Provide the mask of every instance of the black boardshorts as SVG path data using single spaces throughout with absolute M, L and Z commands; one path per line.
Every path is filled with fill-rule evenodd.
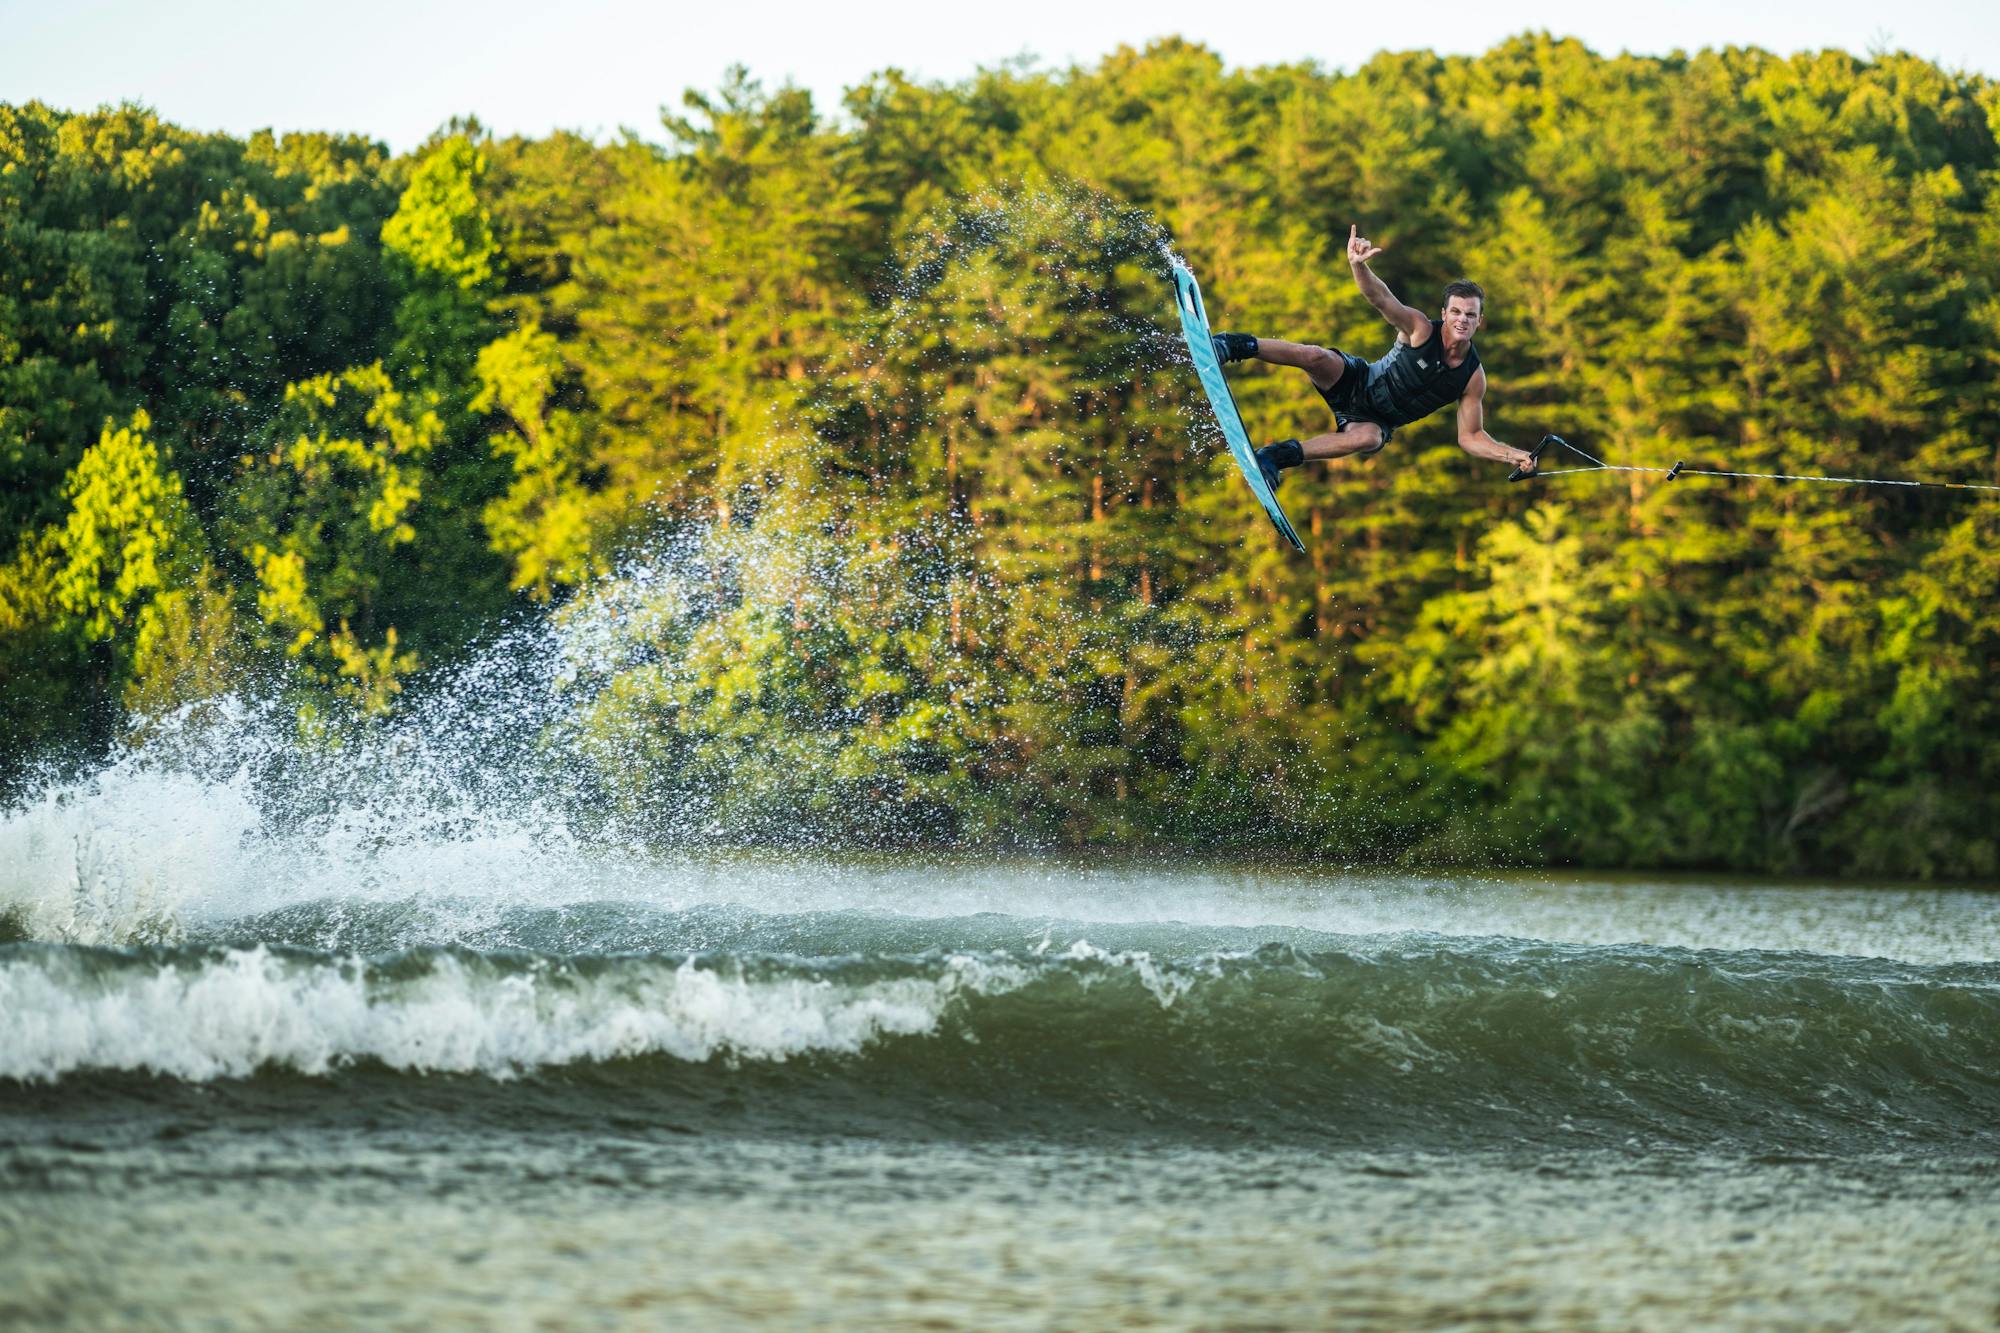
M 1380 420 L 1360 405 L 1371 369 L 1370 362 L 1343 351 L 1337 351 L 1346 366 L 1342 377 L 1332 389 L 1319 388 L 1322 397 L 1334 411 L 1337 424 L 1343 430 L 1353 425 L 1367 423 L 1376 425 L 1381 431 L 1381 443 L 1361 456 L 1376 452 L 1391 439 L 1394 427 Z

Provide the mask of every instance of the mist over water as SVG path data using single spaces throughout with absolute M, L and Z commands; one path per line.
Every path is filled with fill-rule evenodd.
M 671 681 L 683 665 L 663 651 L 717 632 L 717 606 L 833 594 L 843 578 L 836 547 L 765 538 L 761 529 L 695 529 L 638 556 L 560 611 L 504 633 L 465 662 L 418 683 L 391 717 L 371 719 L 318 711 L 302 716 L 282 690 L 224 696 L 152 721 L 101 765 L 80 775 L 48 775 L 0 817 L 0 920 L 19 938 L 99 945 L 176 942 L 208 923 L 314 901 L 456 900 L 469 913 L 485 905 L 561 904 L 659 893 L 678 852 L 769 844 L 721 814 L 732 785 L 681 786 L 672 802 L 640 804 L 611 797 L 644 761 L 618 727 L 589 727 L 608 687 L 637 670 Z M 772 745 L 808 756 L 812 738 L 772 737 Z M 794 843 L 811 843 L 810 811 L 797 811 Z
M 852 753 L 868 707 L 764 719 L 723 762 L 676 747 L 677 709 L 748 641 L 859 605 L 893 607 L 892 629 L 922 628 L 1010 597 L 1008 570 L 976 549 L 970 519 L 946 506 L 911 515 L 890 549 L 851 542 L 821 485 L 824 447 L 804 440 L 805 467 L 757 490 L 738 519 L 658 528 L 560 609 L 521 620 L 461 660 L 414 681 L 387 718 L 349 717 L 317 698 L 303 711 L 283 680 L 268 680 L 134 724 L 129 741 L 88 772 L 50 770 L 0 816 L 0 930 L 20 938 L 106 946 L 177 942 L 217 921 L 312 902 L 454 901 L 459 912 L 637 897 L 680 903 L 715 893 L 704 859 L 751 848 L 762 858 L 727 871 L 753 902 L 811 903 L 787 887 L 857 877 L 814 858 L 852 845 L 950 847 L 918 791 L 872 792 Z M 966 200 L 917 241 L 895 274 L 887 316 L 859 361 L 949 332 L 921 301 L 942 282 L 994 264 L 1001 250 L 1029 255 L 1044 282 L 1076 283 L 1064 246 L 1089 233 L 1100 251 L 1129 263 L 1157 263 L 1167 242 L 1155 221 L 1103 197 L 1072 188 Z M 1179 356 L 1173 333 L 1086 290 L 1077 296 L 1116 336 L 1097 340 L 1135 378 Z M 1014 703 L 1006 687 L 982 678 L 968 655 L 954 709 L 967 715 Z M 1207 422 L 1175 401 L 1173 415 L 1199 433 Z M 980 353 L 948 345 L 935 354 L 951 363 Z

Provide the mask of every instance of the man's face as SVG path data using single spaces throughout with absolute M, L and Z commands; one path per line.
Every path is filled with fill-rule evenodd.
M 1468 341 L 1483 324 L 1482 303 L 1479 298 L 1454 295 L 1447 299 L 1444 309 L 1442 322 L 1447 333 L 1454 342 Z

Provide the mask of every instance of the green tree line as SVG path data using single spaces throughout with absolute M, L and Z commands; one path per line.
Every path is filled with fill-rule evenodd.
M 93 753 L 181 703 L 279 678 L 301 705 L 381 712 L 519 615 L 582 616 L 648 543 L 696 553 L 700 576 L 660 582 L 625 632 L 644 642 L 575 677 L 592 788 L 626 811 L 700 807 L 746 839 L 1239 848 L 1290 854 L 1972 876 L 2000 874 L 2000 503 L 1976 493 L 1599 474 L 1514 486 L 1455 447 L 1449 413 L 1405 430 L 1380 457 L 1291 475 L 1284 496 L 1309 550 L 1282 550 L 1221 452 L 1173 330 L 1163 242 L 1193 263 L 1219 325 L 1379 354 L 1392 335 L 1353 290 L 1341 251 L 1351 221 L 1389 247 L 1376 269 L 1420 308 L 1460 275 L 1487 287 L 1488 425 L 1517 445 L 1556 430 L 1606 459 L 1763 472 L 2000 483 L 2000 85 L 1902 54 L 1719 52 L 1605 59 L 1574 42 L 1526 34 L 1474 58 L 1385 52 L 1348 75 L 1305 63 L 1240 71 L 1172 39 L 1061 72 L 1008 66 L 947 86 L 880 73 L 832 110 L 739 73 L 663 118 L 658 139 L 497 138 L 464 120 L 404 157 L 358 137 L 195 134 L 133 105 L 84 113 L 0 104 L 0 779 L 17 786 L 37 756 Z M 1252 433 L 1270 439 L 1325 430 L 1328 413 L 1298 374 L 1250 367 L 1234 379 Z

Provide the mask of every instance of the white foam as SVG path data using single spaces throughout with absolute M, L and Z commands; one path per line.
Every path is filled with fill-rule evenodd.
M 1195 986 L 1198 977 L 1190 970 L 1168 970 L 1155 961 L 1148 951 L 1115 952 L 1104 950 L 1080 938 L 1061 956 L 1072 960 L 1097 963 L 1111 969 L 1128 969 L 1163 1009 L 1169 1009 Z M 1204 970 L 1213 976 L 1215 969 L 1215 956 L 1210 956 Z M 1085 973 L 1084 983 L 1087 987 L 1095 979 Z
M 242 774 L 217 782 L 189 773 L 152 767 L 129 755 L 83 781 L 47 789 L 0 821 L 0 913 L 13 917 L 33 938 L 84 944 L 158 943 L 178 938 L 189 905 L 226 888 L 246 837 L 260 821 Z
M 289 717 L 227 698 L 111 757 L 101 768 L 80 778 L 47 781 L 23 802 L 0 813 L 0 917 L 35 940 L 92 945 L 171 944 L 199 923 L 224 922 L 313 901 L 381 902 L 447 894 L 473 917 L 512 905 L 622 897 L 644 873 L 621 847 L 585 849 L 544 793 L 460 783 L 466 760 L 440 751 L 421 725 L 372 735 L 317 752 Z
M 422 976 L 392 976 L 366 962 L 287 959 L 258 947 L 200 961 L 87 975 L 76 956 L 24 955 L 0 965 L 0 1077 L 46 1081 L 80 1070 L 144 1071 L 197 1081 L 247 1076 L 269 1065 L 318 1076 L 366 1059 L 403 1071 L 514 1076 L 540 1067 L 656 1055 L 697 1062 L 719 1057 L 777 1062 L 811 1053 L 853 1053 L 885 1037 L 932 1034 L 956 996 L 1015 989 L 1030 975 L 1022 968 L 970 958 L 953 958 L 938 974 L 844 984 L 817 977 L 744 978 L 685 963 L 677 966 L 635 959 L 588 976 L 556 970 L 499 975 L 446 954 L 433 958 Z

